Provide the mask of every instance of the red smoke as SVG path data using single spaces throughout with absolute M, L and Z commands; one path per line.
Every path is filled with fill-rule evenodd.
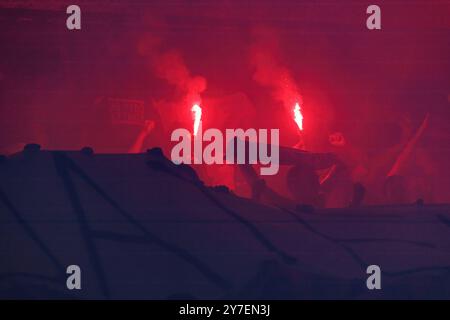
M 191 102 L 197 103 L 201 102 L 200 95 L 206 88 L 206 79 L 200 76 L 192 76 L 184 61 L 184 60 L 180 53 L 172 49 L 171 51 L 159 53 L 154 53 L 150 56 L 152 68 L 157 76 L 165 80 L 170 84 L 176 86 L 178 90 L 185 95 L 186 99 Z
M 183 57 L 179 51 L 173 49 L 165 50 L 162 47 L 162 40 L 151 35 L 147 35 L 141 39 L 138 48 L 138 52 L 142 55 L 148 58 L 149 67 L 150 67 L 155 76 L 166 81 L 168 84 L 173 85 L 177 91 L 176 97 L 181 97 L 181 101 L 161 101 L 157 102 L 162 116 L 165 122 L 177 122 L 186 123 L 187 119 L 190 119 L 190 112 L 193 104 L 201 104 L 201 93 L 205 91 L 207 86 L 206 78 L 199 76 L 193 76 L 186 64 Z
M 275 31 L 269 28 L 263 27 L 258 27 L 253 30 L 253 35 L 254 41 L 250 48 L 250 62 L 254 68 L 253 79 L 263 86 L 269 87 L 275 100 L 282 102 L 287 111 L 291 115 L 296 102 L 303 106 L 303 101 L 296 84 L 290 72 L 285 65 L 281 62 L 279 41 Z

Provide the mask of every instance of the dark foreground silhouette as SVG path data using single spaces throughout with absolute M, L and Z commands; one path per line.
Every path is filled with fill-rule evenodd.
M 406 206 L 353 207 L 344 209 L 323 209 L 307 210 L 264 206 L 253 201 L 235 196 L 225 187 L 206 187 L 193 169 L 185 165 L 177 166 L 163 156 L 158 148 L 144 154 L 122 155 L 97 155 L 87 148 L 79 152 L 40 151 L 38 147 L 29 146 L 24 151 L 0 160 L 0 298 L 71 298 L 214 299 L 393 298 L 450 298 L 450 205 L 427 205 L 422 202 Z M 368 290 L 366 284 L 368 265 L 379 265 L 382 273 L 382 290 Z M 66 267 L 77 264 L 81 269 L 81 290 L 68 290 L 66 286 Z

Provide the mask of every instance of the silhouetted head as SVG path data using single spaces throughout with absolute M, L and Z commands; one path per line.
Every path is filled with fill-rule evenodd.
M 23 151 L 28 154 L 31 154 L 36 153 L 40 151 L 41 147 L 39 144 L 33 143 L 28 143 L 30 144 L 25 145 Z
M 299 164 L 289 169 L 287 176 L 287 185 L 288 189 L 296 202 L 303 204 L 308 204 L 313 205 L 317 204 L 319 197 L 319 190 L 320 188 L 319 179 L 316 173 L 312 168 L 307 165 L 303 164 Z
M 406 198 L 407 194 L 406 185 L 406 181 L 404 177 L 398 175 L 394 175 L 387 178 L 384 185 L 384 193 L 386 200 L 388 204 L 397 204 L 404 203 L 408 200 Z
M 350 206 L 355 207 L 359 207 L 362 203 L 366 192 L 366 188 L 360 183 L 355 183 L 353 187 L 353 198 Z
M 89 147 L 83 147 L 80 152 L 85 155 L 91 156 L 95 153 L 94 152 L 93 148 Z

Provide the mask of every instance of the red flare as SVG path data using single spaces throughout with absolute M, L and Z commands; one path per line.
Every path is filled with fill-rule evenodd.
M 193 113 L 194 124 L 193 128 L 193 132 L 194 136 L 196 136 L 200 125 L 202 113 L 202 109 L 201 108 L 198 104 L 194 104 L 191 110 Z
M 299 103 L 296 103 L 293 112 L 294 110 L 294 120 L 296 123 L 300 131 L 303 131 L 303 117 Z

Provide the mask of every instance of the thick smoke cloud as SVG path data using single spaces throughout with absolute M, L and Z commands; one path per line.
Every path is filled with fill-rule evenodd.
M 207 82 L 204 77 L 192 74 L 187 65 L 180 51 L 173 49 L 165 49 L 162 44 L 163 39 L 148 34 L 142 37 L 138 45 L 138 51 L 140 55 L 145 56 L 148 60 L 148 64 L 150 71 L 157 77 L 165 81 L 176 89 L 175 101 L 164 100 L 155 102 L 162 115 L 168 120 L 168 118 L 177 121 L 183 122 L 186 118 L 186 113 L 194 103 L 201 104 L 201 94 L 207 89 Z M 164 115 L 165 111 L 170 111 L 170 113 Z
M 296 83 L 287 67 L 281 61 L 280 44 L 275 30 L 267 27 L 258 26 L 252 30 L 253 42 L 250 48 L 250 62 L 254 69 L 253 79 L 263 86 L 270 88 L 274 99 L 282 103 L 287 110 L 292 110 L 296 102 L 302 104 L 302 98 Z

